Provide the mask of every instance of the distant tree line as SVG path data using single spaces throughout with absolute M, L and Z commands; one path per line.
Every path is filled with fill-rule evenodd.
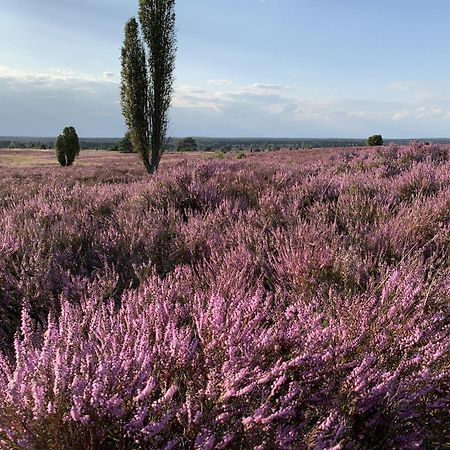
M 52 148 L 53 143 L 49 142 L 34 141 L 28 142 L 16 141 L 14 140 L 10 141 L 4 140 L 0 140 L 0 148 L 21 149 L 47 149 Z
M 297 139 L 243 138 L 220 138 L 189 137 L 185 138 L 173 138 L 167 146 L 168 151 L 176 151 L 180 152 L 187 151 L 200 151 L 213 152 L 220 151 L 226 153 L 232 151 L 260 152 L 265 151 L 276 151 L 283 149 L 299 150 L 304 149 L 322 147 L 356 147 L 366 145 L 366 141 L 361 139 Z
M 35 138 L 11 137 L 0 138 L 0 148 L 21 149 L 53 149 L 56 137 Z M 113 150 L 115 145 L 120 141 L 116 138 L 80 138 L 80 149 L 107 150 Z
M 276 151 L 282 149 L 298 150 L 311 148 L 332 147 L 360 147 L 368 145 L 367 139 L 356 139 L 286 138 L 282 139 L 274 138 L 222 138 L 194 137 L 198 151 L 205 151 L 210 152 L 221 151 L 225 152 L 234 151 L 258 152 L 267 151 Z M 123 138 L 80 138 L 80 149 L 106 150 L 117 151 L 126 153 L 132 151 L 131 141 L 127 133 Z M 55 141 L 55 137 L 44 138 L 0 137 L 0 148 L 35 149 L 47 148 L 52 149 Z M 172 138 L 166 142 L 166 150 L 170 152 L 176 152 L 180 144 L 185 138 Z M 414 140 L 436 144 L 450 144 L 450 139 L 442 138 L 418 138 Z M 386 142 L 402 145 L 409 144 L 412 139 L 390 139 Z

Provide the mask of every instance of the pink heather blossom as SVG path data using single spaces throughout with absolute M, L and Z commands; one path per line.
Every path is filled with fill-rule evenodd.
M 152 391 L 155 387 L 156 386 L 156 382 L 153 377 L 150 377 L 147 382 L 146 386 L 144 388 L 139 394 L 139 395 L 135 397 L 135 401 L 137 402 L 144 399 L 149 396 Z
M 445 448 L 450 441 L 450 246 L 450 164 L 447 147 L 414 143 L 407 146 L 387 146 L 380 149 L 356 149 L 342 154 L 337 150 L 253 154 L 240 161 L 163 161 L 160 173 L 148 178 L 140 166 L 78 166 L 65 173 L 54 168 L 0 170 L 0 448 L 51 449 L 74 448 L 169 449 L 376 449 Z

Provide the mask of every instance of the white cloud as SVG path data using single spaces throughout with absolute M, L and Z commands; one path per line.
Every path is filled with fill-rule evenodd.
M 218 111 L 237 110 L 238 108 L 251 109 L 256 113 L 264 112 L 268 115 L 285 115 L 288 120 L 293 118 L 304 118 L 318 120 L 323 119 L 328 120 L 334 117 L 357 117 L 374 118 L 383 115 L 383 110 L 387 107 L 392 110 L 395 104 L 363 100 L 341 99 L 336 100 L 298 97 L 291 94 L 292 88 L 288 86 L 259 83 L 255 83 L 250 85 L 238 86 L 232 89 L 226 89 L 208 90 L 187 85 L 178 85 L 175 90 L 174 101 L 174 106 L 178 108 L 204 108 Z
M 395 113 L 393 117 L 393 120 L 400 120 L 409 117 L 411 113 L 408 111 L 402 111 Z
M 405 92 L 404 91 L 408 92 L 420 90 L 424 89 L 425 85 L 421 82 L 416 80 L 399 80 L 392 82 L 389 86 L 392 90 Z
M 333 136 L 362 137 L 370 133 L 379 132 L 391 137 L 399 137 L 445 135 L 443 131 L 448 126 L 447 122 L 450 117 L 450 99 L 434 96 L 427 98 L 400 95 L 387 100 L 340 98 L 323 98 L 298 96 L 290 86 L 262 83 L 255 83 L 248 85 L 215 85 L 208 83 L 203 87 L 185 85 L 177 86 L 174 98 L 174 115 L 179 121 L 181 130 L 188 121 L 191 128 L 186 130 L 187 134 L 205 134 L 218 128 L 231 131 L 217 133 L 234 135 L 297 136 Z M 415 89 L 415 83 L 395 83 L 397 90 Z M 197 124 L 195 119 L 202 122 Z
M 393 115 L 393 120 L 400 120 L 408 118 L 422 119 L 429 118 L 444 119 L 449 115 L 449 111 L 443 108 L 430 106 L 418 106 L 407 110 L 400 111 Z
M 232 81 L 231 81 L 227 79 L 212 79 L 207 81 L 207 84 L 219 87 L 225 87 L 229 86 L 233 84 Z
M 96 75 L 79 73 L 69 69 L 58 69 L 52 68 L 46 73 L 35 73 L 16 70 L 4 66 L 0 66 L 0 79 L 6 80 L 17 85 L 23 84 L 36 85 L 55 85 L 65 83 L 79 83 L 92 82 L 90 83 L 110 82 L 111 75 L 114 75 L 110 72 L 106 72 L 101 75 Z
M 44 73 L 34 73 L 22 71 L 0 66 L 0 92 L 2 107 L 0 111 L 0 135 L 56 135 L 67 123 L 75 126 L 82 136 L 120 136 L 123 132 L 123 122 L 118 104 L 119 92 L 117 83 L 101 75 L 83 74 L 67 69 L 50 69 Z
M 276 84 L 255 83 L 248 86 L 246 86 L 242 89 L 258 93 L 267 93 L 285 91 L 292 89 L 291 87 L 283 85 L 277 84 Z
M 397 80 L 390 84 L 389 87 L 392 92 L 400 98 L 411 101 L 420 102 L 437 101 L 444 98 L 449 99 L 449 92 L 450 86 L 443 86 L 439 87 L 423 81 L 415 80 Z

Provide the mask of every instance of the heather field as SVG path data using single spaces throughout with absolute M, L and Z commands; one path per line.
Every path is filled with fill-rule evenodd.
M 165 155 L 157 175 L 147 176 L 135 156 L 83 150 L 72 168 L 57 167 L 53 152 L 0 151 L 0 448 L 11 449 L 330 449 L 450 449 L 450 164 L 449 147 L 414 143 L 401 147 L 291 151 L 251 154 L 238 160 L 235 153 L 218 160 L 214 154 Z

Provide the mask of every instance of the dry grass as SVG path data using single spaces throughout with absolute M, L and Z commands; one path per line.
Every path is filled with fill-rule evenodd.
M 0 167 L 5 168 L 9 167 L 14 168 L 53 167 L 58 166 L 54 150 L 15 149 L 0 149 Z M 119 165 L 132 166 L 141 164 L 136 154 L 126 154 L 100 150 L 82 150 L 76 160 L 73 166 L 110 166 Z M 169 153 L 165 154 L 163 160 L 165 163 L 172 162 L 179 162 L 183 160 L 204 159 L 214 154 L 202 152 L 195 153 L 185 153 L 181 154 L 173 153 Z
M 321 158 L 331 158 L 345 152 L 362 152 L 371 151 L 367 148 L 323 148 L 294 151 L 284 150 L 267 153 L 246 153 L 246 160 L 254 163 L 255 158 L 262 161 L 273 158 L 276 154 L 277 161 L 288 165 L 307 164 Z M 14 149 L 0 149 L 0 168 L 6 169 L 11 168 L 45 168 L 58 167 L 54 150 Z M 93 167 L 118 166 L 132 168 L 141 164 L 136 154 L 125 154 L 101 150 L 82 150 L 74 165 L 76 167 Z M 187 152 L 185 153 L 166 153 L 163 158 L 162 165 L 171 164 L 202 159 L 217 159 L 217 154 L 213 152 Z M 224 155 L 224 159 L 233 160 L 237 158 L 237 152 L 231 152 Z

